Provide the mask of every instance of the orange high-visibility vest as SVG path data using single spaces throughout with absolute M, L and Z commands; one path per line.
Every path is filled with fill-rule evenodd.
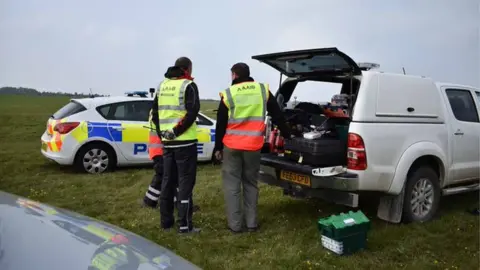
M 156 131 L 150 131 L 149 136 L 149 142 L 148 147 L 149 157 L 152 161 L 155 156 L 162 156 L 163 154 L 163 146 L 162 142 L 160 138 L 157 134 Z
M 231 149 L 251 151 L 257 151 L 261 149 L 264 143 L 264 138 L 266 111 L 268 96 L 268 84 L 264 84 L 255 82 L 247 82 L 234 85 L 219 93 L 229 111 L 229 117 L 226 132 L 223 141 L 224 145 Z
M 161 139 L 153 127 L 155 126 L 152 121 L 152 112 L 150 111 L 149 121 L 150 125 L 149 139 L 148 150 L 150 161 L 151 159 L 152 161 L 155 156 L 162 156 L 163 154 L 163 145 Z

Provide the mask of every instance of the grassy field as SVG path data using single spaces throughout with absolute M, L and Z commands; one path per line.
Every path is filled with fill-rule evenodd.
M 62 168 L 44 159 L 40 152 L 40 137 L 45 129 L 47 118 L 66 102 L 67 98 L 12 96 L 0 96 L 0 118 L 2 122 L 0 129 L 0 189 L 9 192 L 68 209 L 112 223 L 150 239 L 170 249 L 205 269 L 479 269 L 479 218 L 464 212 L 468 208 L 474 206 L 478 199 L 479 193 L 443 198 L 441 218 L 427 224 L 401 225 L 387 224 L 375 218 L 376 209 L 368 204 L 361 207 L 372 220 L 372 229 L 369 234 L 367 250 L 349 257 L 339 257 L 327 252 L 320 246 L 316 223 L 317 219 L 349 209 L 313 200 L 296 200 L 282 195 L 282 190 L 261 184 L 259 210 L 260 231 L 254 234 L 232 235 L 225 229 L 226 225 L 219 167 L 209 164 L 199 165 L 194 200 L 202 209 L 193 216 L 196 224 L 204 230 L 198 235 L 179 237 L 176 233 L 159 231 L 159 211 L 138 208 L 137 199 L 142 198 L 151 178 L 152 172 L 151 168 L 140 168 L 122 169 L 112 173 L 100 175 L 77 174 L 67 168 Z M 206 104 L 201 110 L 213 109 L 212 104 Z

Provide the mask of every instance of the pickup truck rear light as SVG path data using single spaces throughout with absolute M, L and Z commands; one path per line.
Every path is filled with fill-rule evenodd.
M 357 134 L 353 133 L 348 133 L 348 139 L 347 162 L 347 168 L 354 170 L 365 170 L 367 167 L 367 161 L 364 142 L 361 136 Z
M 77 127 L 80 123 L 78 122 L 65 122 L 63 123 L 59 123 L 55 125 L 54 130 L 55 131 L 61 134 L 66 134 L 68 133 Z

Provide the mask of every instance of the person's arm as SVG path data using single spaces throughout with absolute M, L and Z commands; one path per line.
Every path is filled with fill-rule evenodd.
M 196 121 L 200 107 L 200 103 L 197 85 L 193 82 L 185 89 L 185 108 L 187 112 L 183 119 L 172 129 L 174 133 L 177 137 L 181 135 L 192 126 L 192 124 Z
M 158 95 L 156 94 L 153 101 L 152 108 L 152 121 L 154 125 L 158 136 L 161 137 L 160 132 L 159 118 L 158 111 Z
M 228 109 L 225 105 L 222 98 L 220 101 L 217 112 L 217 119 L 215 133 L 215 144 L 214 151 L 222 151 L 223 149 L 223 138 L 226 132 L 227 125 L 228 121 Z
M 283 113 L 280 108 L 272 93 L 269 90 L 269 96 L 267 102 L 267 110 L 269 114 L 272 118 L 272 122 L 277 125 L 280 130 L 281 134 L 284 138 L 290 138 L 291 134 L 291 132 L 289 128 L 286 123 L 286 120 Z

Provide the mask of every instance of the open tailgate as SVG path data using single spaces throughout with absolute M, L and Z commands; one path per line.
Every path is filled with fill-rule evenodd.
M 333 76 L 350 74 L 355 75 L 361 75 L 361 69 L 354 60 L 344 53 L 334 47 L 332 48 L 325 48 L 301 50 L 275 53 L 251 56 L 254 59 L 264 63 L 272 67 L 288 77 L 303 77 L 319 75 L 331 75 Z

